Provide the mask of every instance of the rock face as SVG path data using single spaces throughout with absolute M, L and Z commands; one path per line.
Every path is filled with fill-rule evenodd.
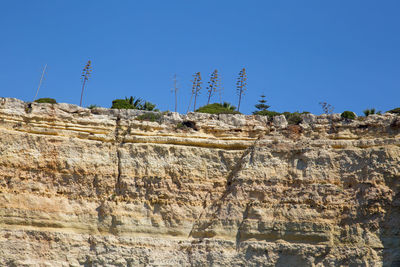
M 400 116 L 388 114 L 351 121 L 342 120 L 338 115 L 305 115 L 301 125 L 288 125 L 283 116 L 272 122 L 261 116 L 190 114 L 166 113 L 155 122 L 137 120 L 143 112 L 132 110 L 87 109 L 67 104 L 36 104 L 8 98 L 0 98 L 0 266 L 400 266 Z

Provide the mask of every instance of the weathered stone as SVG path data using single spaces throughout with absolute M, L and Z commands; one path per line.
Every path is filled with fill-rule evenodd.
M 162 123 L 136 120 L 137 116 L 146 112 L 96 108 L 91 110 L 67 104 L 32 104 L 28 110 L 28 103 L 15 99 L 0 97 L 0 266 L 286 266 L 397 266 L 400 262 L 400 130 L 396 123 L 399 117 L 393 114 L 368 116 L 365 120 L 354 120 L 350 123 L 328 116 L 304 115 L 301 127 L 289 128 L 284 117 L 277 117 L 272 128 L 261 116 L 214 115 L 190 113 L 186 116 L 171 112 L 163 115 Z M 197 130 L 177 127 L 177 121 L 195 120 Z
M 284 115 L 278 115 L 273 118 L 273 122 L 274 126 L 280 129 L 282 128 L 286 128 L 288 124 L 286 119 Z
M 302 114 L 301 116 L 303 120 L 302 123 L 307 124 L 314 124 L 316 121 L 316 116 L 313 114 Z

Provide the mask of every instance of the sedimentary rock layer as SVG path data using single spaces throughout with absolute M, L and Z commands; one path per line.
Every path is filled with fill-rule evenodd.
M 288 125 L 283 116 L 275 117 L 274 122 L 260 116 L 164 113 L 156 122 L 137 120 L 143 112 L 132 110 L 87 109 L 68 104 L 48 104 L 26 103 L 16 99 L 0 98 L 0 266 L 291 266 L 400 266 L 400 116 L 390 114 L 369 116 L 350 121 L 341 119 L 338 114 L 317 116 L 306 114 L 301 125 Z

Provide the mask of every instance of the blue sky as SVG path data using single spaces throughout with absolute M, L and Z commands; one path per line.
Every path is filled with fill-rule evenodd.
M 372 107 L 384 111 L 400 106 L 400 1 L 340 0 L 333 1 L 307 0 L 302 1 L 294 0 L 203 1 L 180 0 L 113 1 L 9 0 L 0 0 L 0 96 L 13 97 L 32 102 L 43 66 L 49 66 L 38 97 L 54 97 L 59 102 L 79 104 L 81 89 L 80 73 L 88 59 L 92 60 L 93 72 L 84 95 L 83 105 L 95 104 L 106 107 L 110 107 L 112 99 L 137 96 L 157 104 L 161 110 L 174 110 L 174 99 L 171 91 L 173 74 L 177 74 L 179 89 L 178 111 L 186 112 L 190 100 L 192 75 L 196 72 L 202 72 L 204 88 L 213 70 L 218 69 L 222 76 L 223 100 L 237 105 L 238 100 L 235 89 L 236 79 L 241 68 L 245 67 L 248 74 L 247 92 L 242 101 L 241 111 L 250 115 L 261 94 L 265 94 L 272 111 L 309 111 L 319 115 L 322 111 L 319 102 L 326 101 L 335 107 L 335 112 L 350 110 L 362 115 L 362 110 Z M 205 88 L 198 103 L 203 106 L 207 100 Z

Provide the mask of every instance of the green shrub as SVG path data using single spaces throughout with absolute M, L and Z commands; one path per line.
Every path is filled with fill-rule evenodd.
M 116 99 L 112 101 L 112 105 L 111 108 L 116 109 L 134 109 L 152 111 L 160 111 L 154 107 L 157 105 L 151 103 L 151 102 L 141 100 L 143 99 L 133 97 L 131 96 L 130 98 L 120 99 Z
M 400 107 L 387 111 L 389 113 L 396 114 L 400 114 Z
M 294 112 L 292 113 L 288 112 L 284 112 L 283 114 L 285 117 L 289 125 L 297 125 L 301 123 L 302 121 L 301 114 L 306 114 L 309 112 L 298 113 L 300 112 Z
M 221 105 L 225 108 L 233 111 L 236 110 L 236 107 L 232 105 L 232 104 L 228 102 L 225 102 Z
M 101 107 L 95 104 L 92 104 L 90 105 L 86 108 L 91 109 Z
M 51 98 L 40 98 L 38 99 L 33 102 L 40 103 L 46 103 L 55 104 L 57 103 L 55 99 Z
M 155 108 L 156 105 L 151 103 L 152 102 L 145 101 L 145 102 L 140 109 L 142 110 L 153 111 L 158 111 L 160 110 L 156 109 Z
M 260 110 L 262 111 L 255 112 L 252 114 L 258 115 L 267 116 L 272 119 L 274 117 L 278 115 L 284 115 L 289 125 L 297 125 L 301 123 L 302 121 L 301 115 L 304 114 L 308 114 L 311 112 L 303 111 L 302 113 L 296 112 L 290 113 L 292 112 L 285 112 L 281 113 L 274 111 L 264 110 Z
M 364 114 L 367 118 L 367 116 L 375 114 L 376 111 L 375 108 L 370 108 L 372 109 L 367 109 L 363 111 Z
M 112 104 L 111 108 L 114 109 L 134 109 L 133 105 L 132 105 L 125 99 L 116 99 L 112 101 Z
M 356 114 L 354 112 L 350 111 L 344 111 L 341 115 L 342 118 L 352 120 L 356 118 Z
M 136 117 L 137 120 L 146 121 L 157 122 L 161 122 L 163 115 L 159 113 L 145 113 Z
M 215 103 L 203 106 L 196 110 L 196 112 L 212 114 L 242 114 L 234 109 L 236 109 L 237 108 L 233 106 L 226 102 L 223 104 Z
M 259 111 L 253 112 L 254 115 L 268 116 L 269 118 L 273 118 L 274 116 L 281 115 L 281 113 L 273 111 L 265 110 L 261 110 Z

